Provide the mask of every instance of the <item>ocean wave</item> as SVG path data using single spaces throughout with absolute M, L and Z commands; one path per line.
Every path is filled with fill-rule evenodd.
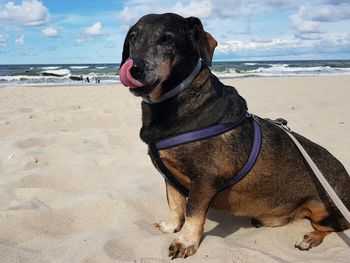
M 12 74 L 11 76 L 41 76 L 41 73 L 37 71 L 33 70 L 24 70 L 26 71 L 21 72 L 23 71 L 17 72 Z
M 15 76 L 0 76 L 0 84 L 43 84 L 47 83 L 60 84 L 69 84 L 69 79 L 68 77 L 64 77 L 44 76 L 33 76 L 21 75 L 17 75 Z
M 46 70 L 55 70 L 61 68 L 61 66 L 44 66 L 46 67 L 41 67 L 41 69 Z
M 90 68 L 90 66 L 70 66 L 71 69 L 86 69 Z
M 44 80 L 45 77 L 43 76 L 36 76 L 20 75 L 16 75 L 12 76 L 0 76 L 0 81 L 7 81 L 11 82 L 14 81 L 31 80 Z
M 99 81 L 102 83 L 118 83 L 119 79 L 118 72 L 119 64 L 97 64 L 93 65 L 87 64 L 56 64 L 54 65 L 0 65 L 0 86 L 21 84 L 28 85 L 43 85 L 47 84 L 58 85 L 76 85 L 81 84 L 86 85 L 93 84 Z M 283 77 L 306 76 L 337 75 L 350 75 L 350 60 L 334 61 L 329 60 L 327 61 L 283 61 L 239 62 L 229 62 L 213 62 L 211 69 L 214 74 L 221 78 L 235 78 L 258 77 Z M 90 82 L 85 81 L 89 77 Z
M 249 71 L 253 73 L 262 72 L 266 72 L 275 73 L 273 72 L 280 73 L 288 73 L 307 72 L 315 72 L 313 73 L 322 72 L 328 72 L 332 70 L 334 70 L 333 69 L 327 66 L 327 67 L 318 66 L 312 67 L 289 67 L 289 65 L 285 64 L 272 64 L 271 67 L 260 67 L 254 70 Z
M 350 75 L 350 68 L 338 68 L 327 66 L 313 66 L 307 67 L 295 66 L 291 67 L 290 65 L 286 64 L 269 64 L 269 66 L 262 66 L 254 69 L 233 67 L 234 68 L 228 68 L 223 71 L 214 71 L 218 76 L 223 77 L 249 77 L 253 76 L 264 77 L 272 77 L 295 76 L 306 76 L 329 75 Z
M 47 75 L 57 76 L 58 77 L 63 76 L 67 76 L 71 74 L 70 70 L 68 69 L 57 69 L 53 70 L 46 70 L 41 72 L 42 74 Z
M 50 84 L 57 85 L 63 85 L 86 84 L 90 84 L 86 82 L 85 83 L 86 77 L 85 75 L 81 81 L 77 81 L 69 78 L 71 75 L 67 75 L 62 77 L 48 76 L 42 76 L 44 75 L 39 76 L 17 75 L 12 76 L 0 76 L 0 86 L 10 84 L 21 84 L 46 85 Z M 98 78 L 101 83 L 119 83 L 120 81 L 117 76 L 103 76 Z M 94 76 L 88 75 L 91 84 L 95 84 Z

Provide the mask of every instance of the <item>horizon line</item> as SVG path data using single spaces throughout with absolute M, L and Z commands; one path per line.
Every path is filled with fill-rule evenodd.
M 274 60 L 276 59 L 272 59 L 270 60 L 213 60 L 213 63 L 232 62 L 264 62 L 293 61 L 350 61 L 350 59 L 280 59 Z M 100 63 L 96 62 L 90 62 L 86 63 L 34 63 L 30 64 L 26 63 L 2 64 L 0 62 L 0 66 L 6 66 L 13 65 L 11 66 L 20 65 L 88 65 L 109 64 L 120 64 L 120 62 L 117 63 L 113 62 L 104 62 Z

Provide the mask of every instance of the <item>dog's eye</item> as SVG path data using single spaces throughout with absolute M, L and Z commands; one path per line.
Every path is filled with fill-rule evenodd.
M 167 35 L 163 35 L 159 40 L 159 44 L 163 45 L 167 45 L 172 44 L 175 42 L 175 38 L 171 35 L 169 34 L 165 34 Z

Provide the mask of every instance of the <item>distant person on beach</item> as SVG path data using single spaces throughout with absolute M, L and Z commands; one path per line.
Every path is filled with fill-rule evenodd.
M 90 80 L 88 76 L 86 79 L 86 83 L 87 81 L 89 84 Z

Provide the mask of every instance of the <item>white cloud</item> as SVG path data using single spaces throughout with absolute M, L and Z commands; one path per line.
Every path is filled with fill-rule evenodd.
M 146 14 L 150 12 L 151 10 L 150 6 L 142 5 L 136 5 L 138 6 L 133 6 L 129 7 L 129 6 L 124 7 L 122 11 L 119 14 L 119 18 L 121 19 L 123 23 L 127 25 L 131 25 L 135 23 L 139 18 Z
M 296 1 L 290 0 L 266 0 L 262 1 L 256 0 L 211 0 L 212 3 L 215 9 L 215 14 L 220 16 L 229 17 L 235 16 L 233 17 L 248 15 L 267 11 L 276 10 L 285 10 L 298 7 Z
M 329 33 L 329 35 L 328 33 L 324 39 L 323 38 L 323 43 L 327 43 L 333 46 L 349 46 L 350 44 L 350 34 L 346 34 L 346 33 L 341 34 Z
M 323 3 L 333 5 L 340 5 L 346 3 L 348 4 L 349 2 L 349 0 L 319 0 Z
M 257 40 L 246 41 L 232 40 L 226 42 L 218 45 L 217 50 L 218 52 L 228 54 L 228 53 L 246 51 L 254 51 L 259 52 L 269 50 L 274 50 L 284 48 L 292 48 L 299 47 L 303 42 L 294 37 L 289 38 L 277 38 L 263 41 Z
M 94 37 L 98 37 L 103 35 L 103 28 L 101 22 L 95 22 L 94 24 L 89 27 L 88 26 L 85 30 L 85 34 L 81 34 L 76 36 L 75 39 L 76 44 L 80 45 L 84 43 L 93 41 L 94 39 Z
M 293 28 L 300 34 L 325 33 L 321 30 L 321 26 L 325 27 L 325 24 L 329 22 L 337 22 L 346 20 L 350 20 L 350 2 L 342 0 L 319 0 L 312 3 L 307 4 L 309 5 L 302 5 L 299 9 L 298 13 L 290 16 L 290 21 Z
M 350 34 L 344 34 L 327 33 L 323 34 L 319 34 L 317 38 L 310 38 L 305 41 L 299 37 L 293 37 L 275 38 L 270 41 L 266 40 L 262 41 L 254 39 L 249 41 L 233 40 L 227 41 L 219 44 L 216 50 L 217 57 L 255 58 L 262 58 L 267 59 L 273 57 L 284 57 L 282 56 L 295 57 L 305 55 L 312 57 L 316 57 L 320 58 L 320 56 L 329 54 L 346 53 L 350 51 Z
M 25 42 L 24 39 L 24 35 L 22 35 L 17 39 L 15 41 L 16 45 L 22 47 L 20 46 L 24 46 Z
M 304 2 L 292 0 L 206 0 L 202 1 L 194 0 L 161 1 L 156 0 L 130 0 L 125 5 L 123 10 L 118 14 L 124 25 L 130 26 L 145 14 L 154 13 L 175 12 L 185 17 L 194 16 L 201 18 L 206 30 L 211 33 L 219 42 L 216 52 L 216 58 L 239 57 L 251 58 L 256 57 L 281 57 L 292 54 L 315 54 L 325 52 L 331 48 L 327 48 L 328 44 L 334 50 L 349 50 L 348 38 L 337 36 L 331 37 L 328 32 L 344 33 L 344 29 L 340 27 L 335 30 L 333 25 L 325 26 L 319 15 L 322 6 L 329 5 L 338 7 L 345 7 L 349 1 L 341 0 L 312 0 Z M 288 16 L 284 19 L 274 17 L 279 12 L 291 13 L 288 26 Z M 346 13 L 343 9 L 340 14 L 334 16 L 344 19 Z M 282 22 L 281 26 L 274 27 L 273 21 Z M 331 9 L 333 16 L 335 10 Z
M 27 26 L 36 26 L 44 24 L 48 22 L 50 14 L 48 10 L 41 1 L 35 0 L 22 0 L 21 4 L 16 5 L 16 3 L 12 1 L 7 2 L 2 10 L 0 10 L 0 20 L 6 21 L 17 24 Z
M 129 0 L 123 9 L 118 15 L 124 24 L 129 25 L 133 24 L 144 15 L 150 13 L 159 13 L 172 12 L 177 13 L 185 17 L 194 16 L 204 19 L 208 19 L 243 16 L 244 15 L 262 12 L 269 10 L 285 10 L 289 8 L 296 8 L 297 6 L 296 2 L 292 0 L 267 0 L 263 1 L 255 0 L 195 0 L 186 1 L 182 0 L 171 2 L 173 1 L 147 0 Z
M 298 13 L 290 16 L 290 21 L 292 25 L 292 27 L 299 33 L 297 34 L 312 33 L 321 33 L 321 29 L 319 27 L 319 23 L 310 20 L 304 17 L 306 12 L 305 13 L 306 8 L 305 6 L 301 6 Z
M 318 33 L 305 33 L 301 34 L 296 34 L 296 37 L 303 40 L 320 40 L 322 39 L 322 35 Z
M 54 38 L 58 37 L 58 30 L 52 27 L 46 27 L 48 28 L 44 28 L 42 31 L 42 32 L 45 37 Z
M 265 0 L 264 3 L 264 4 L 266 7 L 278 10 L 283 9 L 294 7 L 298 6 L 295 0 Z M 261 3 L 261 0 L 260 2 L 255 0 L 252 2 Z
M 214 11 L 214 7 L 212 1 L 207 0 L 205 1 L 198 1 L 194 0 L 196 1 L 191 1 L 186 5 L 182 4 L 181 2 L 177 2 L 175 6 L 173 7 L 171 11 L 178 14 L 183 16 L 186 17 L 194 16 L 202 19 L 211 17 L 212 16 Z
M 323 5 L 312 9 L 310 13 L 312 13 L 311 18 L 313 21 L 328 22 L 334 22 L 344 20 L 349 20 L 350 18 L 350 2 L 346 3 L 348 4 L 336 5 Z
M 98 36 L 102 35 L 102 26 L 101 22 L 97 22 L 95 23 L 91 26 L 87 28 L 86 27 L 85 33 L 91 36 Z

